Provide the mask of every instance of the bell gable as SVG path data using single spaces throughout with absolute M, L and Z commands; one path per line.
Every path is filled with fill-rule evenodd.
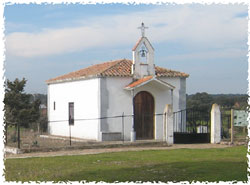
M 133 76 L 134 79 L 137 79 L 142 78 L 146 76 L 155 76 L 154 54 L 154 49 L 149 41 L 147 37 L 145 37 L 145 28 L 143 22 L 141 27 L 138 28 L 142 29 L 142 36 L 136 44 L 132 50 L 133 56 L 133 63 L 131 72 Z

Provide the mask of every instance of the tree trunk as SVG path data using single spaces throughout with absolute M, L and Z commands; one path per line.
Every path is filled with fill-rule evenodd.
M 37 122 L 37 131 L 39 135 L 40 133 L 40 122 Z
M 18 122 L 18 149 L 20 149 L 20 124 Z

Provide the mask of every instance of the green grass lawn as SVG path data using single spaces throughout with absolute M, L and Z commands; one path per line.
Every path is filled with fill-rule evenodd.
M 247 181 L 247 160 L 246 155 L 247 151 L 247 147 L 242 146 L 220 149 L 185 149 L 163 150 L 157 150 L 130 152 L 123 152 L 76 156 L 68 156 L 20 159 L 9 159 L 5 160 L 5 176 L 7 181 L 79 181 L 83 180 L 92 181 L 103 181 L 108 182 L 121 181 L 160 181 L 164 182 L 171 181 L 232 181 Z

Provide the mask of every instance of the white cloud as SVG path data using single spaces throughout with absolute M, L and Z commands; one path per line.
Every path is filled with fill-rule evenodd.
M 233 59 L 237 59 L 241 57 L 247 56 L 247 49 L 246 51 L 239 49 L 228 49 L 226 48 L 222 50 L 212 51 L 205 51 L 193 53 L 185 54 L 172 55 L 164 57 L 159 60 L 164 61 L 183 61 L 188 60 L 199 61 L 203 61 L 204 59 L 209 60 L 213 59 L 214 61 L 227 58 Z M 234 61 L 238 62 L 237 60 Z
M 57 54 L 63 54 L 69 52 L 81 51 L 96 47 L 113 47 L 125 44 L 129 44 L 133 45 L 139 36 L 138 24 L 144 21 L 146 25 L 150 27 L 150 30 L 146 30 L 146 34 L 150 39 L 154 43 L 158 42 L 177 41 L 191 44 L 211 46 L 221 48 L 229 46 L 232 47 L 238 47 L 237 44 L 246 41 L 247 35 L 247 18 L 237 17 L 234 16 L 243 12 L 247 12 L 247 6 L 232 5 L 210 6 L 199 5 L 201 6 L 176 6 L 171 9 L 161 6 L 150 11 L 135 12 L 127 14 L 90 18 L 86 20 L 79 20 L 79 27 L 71 27 L 60 29 L 51 29 L 47 28 L 38 33 L 34 33 L 14 32 L 6 36 L 6 48 L 7 54 L 16 56 L 27 57 L 45 56 Z

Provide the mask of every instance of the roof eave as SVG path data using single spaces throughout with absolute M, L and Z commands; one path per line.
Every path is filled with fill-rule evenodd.
M 160 77 L 164 77 L 175 78 L 188 78 L 189 76 L 189 74 L 181 75 L 163 75 L 165 74 L 161 75 L 157 74 L 156 76 L 160 78 Z
M 133 90 L 142 86 L 146 84 L 152 82 L 150 81 L 155 81 L 161 84 L 170 89 L 174 89 L 176 87 L 168 83 L 158 79 L 155 77 L 154 77 L 150 79 L 137 85 L 133 87 L 126 86 L 124 89 L 127 90 Z
M 97 75 L 91 75 L 85 76 L 74 78 L 70 78 L 59 80 L 55 80 L 51 81 L 49 80 L 45 81 L 47 85 L 52 84 L 60 83 L 69 82 L 84 80 L 95 78 L 113 77 L 132 77 L 131 73 L 130 75 L 114 75 L 116 76 L 108 75 L 99 74 Z
M 82 80 L 94 78 L 97 78 L 101 76 L 99 75 L 87 75 L 89 76 L 85 76 L 74 78 L 70 78 L 58 80 L 49 81 L 51 80 L 46 81 L 47 85 L 52 84 L 62 83 L 66 82 L 70 82 Z
M 154 51 L 154 49 L 152 45 L 147 38 L 147 37 L 141 37 L 137 42 L 135 46 L 133 47 L 132 51 L 135 51 L 138 46 L 142 40 L 144 38 L 146 39 Z

